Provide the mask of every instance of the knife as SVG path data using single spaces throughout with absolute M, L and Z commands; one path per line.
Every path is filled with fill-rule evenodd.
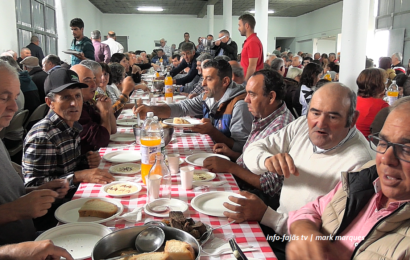
M 229 241 L 230 246 L 232 250 L 234 257 L 238 260 L 248 260 L 248 259 L 237 244 L 234 238 L 231 238 Z

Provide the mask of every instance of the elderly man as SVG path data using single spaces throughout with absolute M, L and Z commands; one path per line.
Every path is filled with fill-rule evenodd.
M 177 85 L 183 85 L 192 81 L 198 73 L 196 66 L 197 66 L 196 59 L 196 58 L 200 55 L 195 52 L 195 47 L 193 44 L 189 43 L 183 43 L 181 48 L 180 49 L 180 53 L 183 58 L 182 62 L 175 68 L 170 71 L 170 76 L 174 77 L 184 70 L 186 68 L 190 68 L 190 69 L 188 73 L 185 77 L 173 78 L 173 83 Z
M 39 61 L 39 66 L 43 65 L 40 62 L 43 60 L 44 56 L 42 49 L 39 45 L 40 44 L 40 40 L 39 40 L 38 36 L 33 35 L 31 38 L 31 42 L 29 45 L 25 46 L 30 49 L 31 53 L 31 56 L 37 57 Z
M 238 28 L 241 35 L 246 37 L 241 54 L 241 66 L 243 67 L 245 76 L 245 80 L 248 80 L 253 73 L 263 68 L 263 48 L 262 44 L 254 30 L 256 23 L 255 19 L 252 15 L 248 14 L 244 14 L 239 17 Z
M 93 44 L 95 61 L 99 62 L 103 62 L 108 64 L 110 61 L 111 55 L 110 48 L 108 45 L 101 42 L 101 33 L 99 30 L 95 30 L 91 32 L 91 39 Z
M 36 230 L 34 226 L 32 218 L 37 218 L 46 214 L 57 196 L 65 196 L 69 185 L 59 179 L 36 188 L 25 188 L 22 178 L 14 169 L 2 141 L 0 141 L 0 167 L 2 171 L 0 175 L 0 245 L 20 242 L 34 240 L 36 236 Z M 3 97 L 4 101 L 0 103 L 0 130 L 8 126 L 18 108 L 15 100 L 21 95 L 19 79 L 16 70 L 3 60 L 0 60 L 0 93 Z
M 168 42 L 166 41 L 163 37 L 160 41 L 161 48 L 167 57 L 171 57 L 172 55 L 171 47 L 165 44 Z
M 318 196 L 326 194 L 340 181 L 339 172 L 353 170 L 358 168 L 368 161 L 374 158 L 374 154 L 363 135 L 356 129 L 355 124 L 359 113 L 355 111 L 356 103 L 356 96 L 354 92 L 344 85 L 337 83 L 329 83 L 318 90 L 313 96 L 307 117 L 302 117 L 266 138 L 250 144 L 244 152 L 244 161 L 249 170 L 255 174 L 251 177 L 259 180 L 262 191 L 273 196 L 280 193 L 280 206 L 276 211 L 264 204 L 259 198 L 246 192 L 241 192 L 247 199 L 229 198 L 241 206 L 234 206 L 228 203 L 224 203 L 225 207 L 238 213 L 224 212 L 225 216 L 238 221 L 251 220 L 257 220 L 271 228 L 280 236 L 288 233 L 286 223 L 290 211 L 298 209 Z
M 49 74 L 45 73 L 38 64 L 39 64 L 38 58 L 33 56 L 29 56 L 24 59 L 21 63 L 23 65 L 23 69 L 27 71 L 28 71 L 29 74 L 32 80 L 35 84 L 37 87 L 40 100 L 41 103 L 45 103 L 44 83 Z
M 343 173 L 341 181 L 327 195 L 320 197 L 298 210 L 290 213 L 288 223 L 290 233 L 300 237 L 306 235 L 310 239 L 294 241 L 288 244 L 286 251 L 288 259 L 408 259 L 410 240 L 406 234 L 410 227 L 410 210 L 409 206 L 410 196 L 410 156 L 408 152 L 410 135 L 410 128 L 408 122 L 408 115 L 410 111 L 410 102 L 408 100 L 395 107 L 389 115 L 380 133 L 369 138 L 370 145 L 376 153 L 376 162 L 369 163 L 370 168 L 365 168 L 358 172 Z M 329 237 L 325 240 L 319 240 L 318 236 Z M 375 147 L 372 141 L 377 142 Z
M 266 61 L 264 63 L 264 69 L 271 69 L 271 62 L 278 57 L 274 54 L 271 55 L 268 55 Z
M 156 63 L 157 61 L 159 62 L 162 58 L 162 62 L 164 66 L 168 65 L 169 64 L 168 59 L 168 58 L 165 54 L 163 50 L 164 49 L 157 49 L 156 52 L 156 56 L 152 58 L 152 63 Z
M 78 64 L 70 69 L 78 74 L 79 81 L 86 84 L 89 87 L 81 89 L 83 100 L 83 105 L 80 119 L 78 121 L 84 130 L 80 133 L 81 141 L 81 154 L 85 154 L 90 151 L 96 151 L 100 148 L 108 145 L 110 137 L 109 136 L 117 132 L 116 123 L 116 119 L 112 107 L 111 100 L 106 96 L 101 96 L 94 100 L 95 94 L 97 87 L 96 82 L 96 78 L 92 70 L 81 64 Z
M 406 74 L 406 70 L 402 63 L 401 64 L 402 60 L 403 57 L 401 53 L 394 53 L 391 58 L 392 58 L 392 69 L 394 69 L 396 74 L 397 75 L 401 73 L 402 73 Z
M 215 49 L 215 55 L 218 56 L 226 55 L 227 56 L 232 60 L 237 60 L 237 46 L 236 42 L 231 39 L 229 31 L 225 30 L 221 30 L 219 33 L 218 38 L 225 36 L 225 38 L 215 42 L 215 46 L 211 49 Z
M 71 50 L 74 50 L 80 52 L 80 54 L 73 54 L 71 58 L 71 66 L 78 64 L 83 60 L 89 59 L 94 60 L 95 60 L 94 53 L 94 48 L 92 44 L 92 42 L 88 37 L 84 36 L 84 22 L 79 18 L 75 18 L 70 21 L 70 27 L 74 38 L 71 43 Z
M 297 55 L 295 55 L 292 59 L 291 69 L 292 67 L 295 68 L 303 69 L 303 65 L 302 64 L 303 58 L 301 56 Z
M 246 84 L 246 83 L 244 75 L 244 71 L 243 69 L 237 61 L 232 61 L 233 60 L 229 61 L 230 66 L 231 64 L 232 70 L 232 80 L 239 85 L 243 85 L 245 88 Z
M 55 55 L 50 54 L 45 57 L 42 62 L 42 66 L 44 71 L 49 74 L 56 69 L 57 69 L 61 68 L 60 63 L 61 65 L 61 61 L 59 57 Z
M 202 134 L 208 134 L 215 143 L 224 143 L 232 150 L 238 152 L 242 150 L 250 131 L 251 124 L 253 117 L 249 112 L 246 103 L 242 100 L 246 97 L 245 89 L 232 81 L 232 69 L 228 62 L 224 60 L 215 61 L 209 60 L 202 64 L 202 69 L 204 92 L 195 98 L 182 101 L 176 104 L 170 104 L 158 106 L 141 106 L 134 110 L 134 114 L 140 113 L 144 118 L 147 112 L 152 112 L 159 117 L 163 118 L 185 116 L 203 116 L 202 124 L 193 127 L 192 130 Z
M 261 70 L 254 73 L 247 83 L 246 88 L 247 95 L 244 101 L 248 104 L 248 108 L 254 117 L 252 124 L 252 129 L 244 146 L 243 151 L 252 143 L 264 138 L 281 129 L 295 119 L 287 108 L 284 102 L 284 98 L 286 89 L 283 83 L 283 78 L 278 72 L 270 70 Z M 249 171 L 244 164 L 242 152 L 233 152 L 226 144 L 216 143 L 213 148 L 215 153 L 223 154 L 231 158 L 236 163 L 225 160 L 219 157 L 210 157 L 205 160 L 203 166 L 213 172 L 230 172 L 236 177 L 261 190 L 259 178 L 252 178 L 256 175 Z
M 104 44 L 108 45 L 110 49 L 111 56 L 116 53 L 122 53 L 124 52 L 124 48 L 123 45 L 116 41 L 116 33 L 113 31 L 109 31 L 107 36 L 107 40 L 102 42 Z
M 314 56 L 314 60 L 319 61 L 320 61 L 321 57 L 320 53 L 315 53 Z
M 181 48 L 184 43 L 191 43 L 194 47 L 196 52 L 196 48 L 195 45 L 192 41 L 188 40 L 190 39 L 190 34 L 187 32 L 185 32 L 184 35 L 184 41 L 179 44 L 178 49 L 179 50 L 181 51 Z
M 29 48 L 25 47 L 21 49 L 20 53 L 20 57 L 17 59 L 17 63 L 20 64 L 21 61 L 27 57 L 31 56 L 31 50 Z M 21 70 L 22 69 L 22 65 L 20 65 Z

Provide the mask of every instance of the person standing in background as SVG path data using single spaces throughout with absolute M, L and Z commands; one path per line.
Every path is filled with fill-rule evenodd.
M 109 46 L 107 44 L 101 43 L 101 34 L 99 30 L 95 30 L 91 32 L 91 37 L 94 49 L 94 51 L 95 61 L 99 62 L 103 62 L 108 64 L 110 62 L 111 54 Z
M 74 50 L 80 52 L 80 54 L 73 54 L 71 58 L 71 65 L 73 66 L 80 63 L 83 60 L 89 59 L 91 60 L 95 60 L 94 55 L 94 48 L 91 41 L 88 37 L 84 36 L 84 22 L 79 18 L 75 18 L 71 20 L 70 25 L 72 33 L 74 37 L 74 38 L 71 44 L 71 50 Z
M 39 38 L 37 36 L 33 35 L 31 38 L 31 42 L 30 44 L 26 46 L 31 52 L 31 56 L 37 57 L 39 61 L 39 65 L 41 68 L 42 64 L 41 63 L 44 57 L 44 55 L 41 47 L 39 46 L 40 42 Z
M 115 54 L 116 53 L 122 53 L 124 52 L 124 48 L 123 45 L 116 41 L 116 33 L 113 31 L 109 31 L 107 36 L 107 40 L 102 42 L 102 43 L 107 45 L 109 46 L 111 55 Z

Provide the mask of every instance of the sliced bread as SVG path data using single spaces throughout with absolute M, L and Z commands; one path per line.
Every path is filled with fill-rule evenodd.
M 84 203 L 82 207 L 79 209 L 79 213 L 80 217 L 91 217 L 108 218 L 112 216 L 117 213 L 118 209 L 118 208 L 115 204 L 99 199 L 91 199 Z
M 177 240 L 168 240 L 166 243 L 164 251 L 169 254 L 171 260 L 194 260 L 195 258 L 195 254 L 194 250 L 190 244 L 188 243 Z

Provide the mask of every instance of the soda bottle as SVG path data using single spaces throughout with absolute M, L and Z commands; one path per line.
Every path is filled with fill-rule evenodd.
M 156 199 L 160 198 L 164 198 L 171 199 L 171 175 L 169 170 L 165 163 L 164 159 L 164 155 L 160 153 L 156 153 L 155 159 L 156 157 L 155 163 L 150 170 L 147 178 L 148 180 L 147 189 L 148 193 L 147 198 L 148 196 L 148 203 Z
M 392 80 L 392 84 L 389 87 L 386 94 L 388 98 L 388 102 L 390 106 L 397 100 L 399 95 L 399 91 L 398 87 L 396 83 L 396 80 Z
M 155 73 L 155 77 L 158 78 L 160 77 L 160 75 L 158 71 Z
M 162 127 L 158 122 L 153 119 L 153 113 L 148 111 L 147 117 L 141 130 L 140 138 L 141 148 L 141 177 L 145 185 L 146 183 L 146 177 L 149 173 L 152 166 L 155 162 L 155 157 L 156 153 L 160 152 L 161 139 L 161 133 Z
M 165 100 L 168 97 L 172 97 L 173 99 L 173 81 L 172 77 L 171 77 L 169 72 L 168 72 L 164 82 L 165 84 Z

